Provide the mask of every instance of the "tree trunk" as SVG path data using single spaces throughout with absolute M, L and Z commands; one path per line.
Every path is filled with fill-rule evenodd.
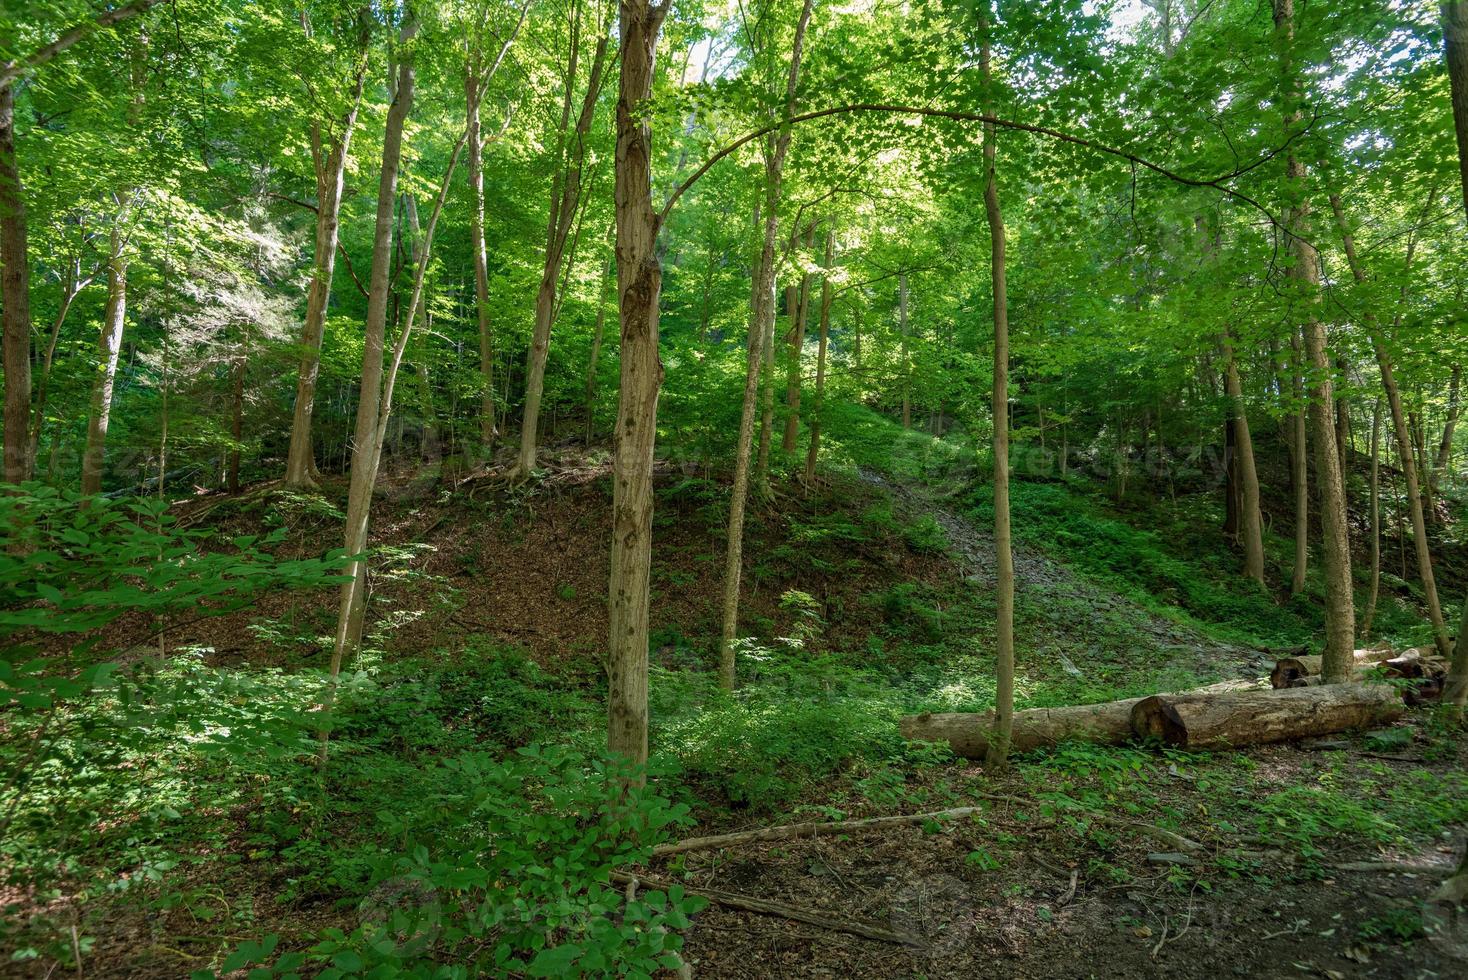
M 551 332 L 557 308 L 557 286 L 574 218 L 580 205 L 583 168 L 586 152 L 586 144 L 601 86 L 609 38 L 603 34 L 597 44 L 579 117 L 571 134 L 572 146 L 554 183 L 541 282 L 537 293 L 532 341 L 527 357 L 526 390 L 522 419 L 520 452 L 514 473 L 519 478 L 528 477 L 534 468 L 537 446 L 539 416 Z M 562 116 L 562 131 L 568 124 L 576 76 L 576 45 L 574 33 Z
M 1133 739 L 1131 720 L 1132 709 L 1142 698 L 1087 705 L 1032 709 L 1016 712 L 1012 716 L 1009 750 L 1021 752 L 1053 746 L 1069 740 L 1108 744 L 1120 744 Z M 928 713 L 900 718 L 899 729 L 905 739 L 947 743 L 957 756 L 973 759 L 986 759 L 994 742 L 995 716 L 993 712 L 979 713 Z
M 233 373 L 231 431 L 233 443 L 230 449 L 228 475 L 228 491 L 236 495 L 240 489 L 241 446 L 243 435 L 243 411 L 246 358 L 242 350 L 235 363 Z
M 722 608 L 719 665 L 719 686 L 726 691 L 734 689 L 736 670 L 735 648 L 742 569 L 742 548 L 754 415 L 761 370 L 768 352 L 766 345 L 773 337 L 775 268 L 775 247 L 778 229 L 778 209 L 781 196 L 783 169 L 791 138 L 791 127 L 785 124 L 766 145 L 766 171 L 761 248 L 755 271 L 744 391 L 735 454 L 735 468 L 731 493 Z M 805 0 L 795 33 L 786 85 L 786 115 L 792 114 L 803 54 L 803 41 L 813 8 L 813 0 Z
M 1229 403 L 1235 443 L 1235 453 L 1240 477 L 1239 532 L 1245 551 L 1245 575 L 1261 586 L 1265 585 L 1259 485 L 1246 409 L 1232 341 L 1229 331 L 1225 328 L 1222 341 L 1225 364 L 1225 387 Z
M 1462 191 L 1465 214 L 1468 214 L 1468 0 L 1448 0 L 1441 5 L 1444 36 L 1444 55 L 1450 82 L 1452 111 L 1458 151 Z
M 1276 689 L 1290 687 L 1294 681 L 1304 678 L 1319 678 L 1322 671 L 1323 658 L 1318 655 L 1301 655 L 1281 658 L 1277 661 L 1270 675 L 1271 686 Z M 1353 651 L 1353 663 L 1355 667 L 1367 666 L 1383 662 L 1392 658 L 1395 654 L 1390 648 L 1381 649 L 1362 649 Z
M 1373 409 L 1370 448 L 1369 502 L 1371 583 L 1368 600 L 1361 627 L 1361 637 L 1366 640 L 1370 636 L 1379 595 L 1381 564 L 1380 546 L 1381 540 L 1380 514 L 1379 472 L 1381 417 L 1381 396 L 1377 397 Z
M 1388 685 L 1338 683 L 1295 689 L 1190 695 L 1158 695 L 1141 700 L 1132 709 L 1132 727 L 1139 737 L 1159 737 L 1165 744 L 1188 750 L 1231 748 L 1325 735 L 1352 729 L 1378 727 L 1398 719 L 1404 710 L 1401 696 Z M 1350 677 L 1349 662 L 1343 680 Z
M 1460 364 L 1454 364 L 1451 373 L 1446 414 L 1437 454 L 1430 477 L 1430 488 L 1435 490 L 1440 484 L 1442 477 L 1448 470 L 1451 457 L 1454 432 L 1459 412 L 1460 402 L 1462 368 Z M 1461 300 L 1461 290 L 1458 299 Z
M 314 458 L 312 426 L 321 352 L 339 242 L 339 222 L 345 175 L 353 132 L 360 107 L 368 68 L 367 48 L 370 42 L 370 27 L 364 26 L 359 36 L 359 53 L 347 109 L 336 122 L 337 128 L 323 157 L 321 126 L 319 122 L 312 126 L 312 142 L 316 166 L 317 210 L 312 278 L 308 287 L 306 315 L 302 328 L 296 390 L 284 483 L 287 487 L 309 488 L 315 486 L 316 467 Z
M 994 124 L 985 124 L 983 150 L 985 169 L 984 201 L 991 242 L 992 321 L 994 342 L 992 404 L 994 541 L 996 557 L 996 689 L 993 725 L 985 757 L 985 768 L 1005 769 L 1012 738 L 1015 671 L 1013 620 L 1015 586 L 1010 526 L 1008 384 L 1009 354 L 1006 275 L 1006 235 L 997 188 L 996 160 L 997 136 Z M 980 56 L 982 77 L 986 88 L 991 84 L 988 24 L 984 22 Z M 900 279 L 903 334 L 906 338 L 906 277 Z M 906 428 L 909 399 L 904 395 L 904 424 Z
M 1468 700 L 1468 595 L 1465 595 L 1461 612 L 1461 619 L 1451 662 L 1444 698 L 1460 716 Z
M 608 296 L 613 281 L 614 265 L 614 256 L 609 255 L 606 261 L 598 294 L 593 340 L 589 358 L 585 386 L 584 398 L 586 421 L 586 442 L 590 443 L 593 435 L 598 366 L 601 349 L 603 342 Z
M 329 670 L 333 688 L 345 656 L 359 646 L 365 610 L 366 586 L 366 561 L 361 557 L 367 548 L 371 499 L 384 431 L 378 420 L 383 397 L 384 358 L 393 257 L 393 231 L 404 129 L 414 99 L 415 73 L 410 48 L 398 64 L 385 124 L 366 312 L 363 361 L 354 435 L 345 534 L 345 553 L 355 557 L 348 569 L 349 580 L 342 585 L 336 635 Z M 405 47 L 417 32 L 417 23 L 409 9 L 400 31 Z
M 834 228 L 827 228 L 822 278 L 817 367 L 814 396 L 815 400 L 810 422 L 810 437 L 805 466 L 804 477 L 807 485 L 813 484 L 818 461 L 824 403 L 824 391 L 827 361 L 830 317 L 833 294 L 830 276 L 834 258 Z
M 911 429 L 911 366 L 908 339 L 909 335 L 908 312 L 908 284 L 906 272 L 899 274 L 898 304 L 899 308 L 899 329 L 901 348 L 901 363 L 902 377 L 901 382 L 902 428 Z
M 802 381 L 802 356 L 807 324 L 811 281 L 810 274 L 803 274 L 799 286 L 797 311 L 793 322 L 789 339 L 789 358 L 786 395 L 787 411 L 782 443 L 782 451 L 793 454 L 797 447 Z M 815 231 L 815 222 L 808 225 L 805 244 L 808 249 L 812 245 Z
M 1331 368 L 1325 326 L 1316 313 L 1319 297 L 1320 274 L 1318 254 L 1309 241 L 1309 204 L 1305 194 L 1305 167 L 1292 153 L 1287 156 L 1286 199 L 1290 202 L 1288 225 L 1295 263 L 1289 272 L 1298 283 L 1306 306 L 1302 331 L 1309 364 L 1315 383 L 1310 405 L 1322 518 L 1324 570 L 1326 585 L 1326 680 L 1333 683 L 1348 677 L 1355 634 L 1354 611 L 1345 492 L 1334 428 Z M 1300 114 L 1296 105 L 1301 97 L 1291 60 L 1294 35 L 1293 0 L 1274 0 L 1275 25 L 1282 42 L 1283 74 L 1289 87 L 1283 125 L 1287 133 L 1298 124 Z
M 469 181 L 472 193 L 470 243 L 474 266 L 476 311 L 479 345 L 479 358 L 482 388 L 479 413 L 479 440 L 481 452 L 488 454 L 496 437 L 493 373 L 494 346 L 489 306 L 488 272 L 484 222 L 483 143 L 480 126 L 480 104 L 481 94 L 476 63 L 466 67 L 465 82 Z
M 84 494 L 101 493 L 105 456 L 105 446 L 116 374 L 126 318 L 128 260 L 121 230 L 115 224 L 109 237 L 108 278 L 108 297 L 99 334 L 98 353 L 100 362 L 97 377 L 93 385 L 86 446 L 82 463 L 81 489 Z
M 1304 592 L 1308 565 L 1309 517 L 1309 475 L 1306 406 L 1303 377 L 1303 348 L 1299 328 L 1292 329 L 1290 370 L 1293 397 L 1297 407 L 1292 417 L 1291 457 L 1295 523 L 1294 554 L 1291 588 L 1291 596 L 1297 596 Z
M 26 215 L 15 140 L 14 85 L 7 83 L 0 87 L 0 302 L 3 308 L 3 372 L 5 393 L 3 427 L 4 482 L 15 484 L 29 479 L 29 428 L 31 416 L 31 329 L 29 299 L 29 263 Z
M 1392 422 L 1398 454 L 1405 479 L 1408 504 L 1411 516 L 1415 549 L 1424 596 L 1434 630 L 1435 642 L 1441 654 L 1446 658 L 1451 652 L 1445 619 L 1441 609 L 1433 569 L 1413 448 L 1391 359 L 1380 325 L 1373 312 L 1368 310 L 1363 317 L 1379 368 Z M 1331 195 L 1330 202 L 1342 240 L 1342 244 L 1355 282 L 1362 282 L 1366 277 L 1338 195 Z M 1410 268 L 1415 242 L 1414 238 L 1408 242 L 1406 265 Z
M 639 767 L 647 761 L 647 689 L 654 451 L 658 395 L 663 374 L 658 352 L 658 307 L 662 273 L 655 246 L 660 222 L 651 197 L 651 132 L 645 109 L 652 92 L 656 45 L 669 0 L 655 6 L 646 0 L 623 0 L 620 7 L 620 77 L 616 116 L 615 194 L 616 210 L 618 280 L 621 332 L 619 409 L 615 432 L 613 526 L 609 588 L 608 703 L 608 749 Z
M 80 278 L 80 260 L 72 259 L 69 263 L 63 283 L 57 312 L 53 320 L 48 343 L 42 360 L 40 376 L 36 385 L 35 404 L 32 410 L 27 461 L 28 472 L 33 472 L 38 455 L 39 445 L 45 421 L 45 411 L 53 362 L 61 331 L 75 298 L 83 287 L 90 283 L 92 277 Z

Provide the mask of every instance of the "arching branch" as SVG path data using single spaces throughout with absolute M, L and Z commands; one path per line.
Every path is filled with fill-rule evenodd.
M 1261 164 L 1263 159 L 1215 178 L 1192 178 L 1178 173 L 1126 149 L 1108 145 L 1093 139 L 1044 126 L 1003 119 L 991 114 L 893 104 L 859 103 L 814 110 L 785 118 L 748 133 L 722 148 L 711 156 L 672 192 L 659 215 L 659 225 L 663 223 L 679 198 L 716 164 L 747 144 L 785 126 L 831 116 L 858 113 L 875 113 L 922 116 L 993 125 L 1000 128 L 1034 134 L 1120 158 L 1182 185 L 1216 190 L 1259 211 L 1274 225 L 1282 227 L 1272 213 L 1257 201 L 1225 183 Z M 1271 151 L 1263 160 L 1274 157 L 1310 127 L 1306 126 L 1291 135 L 1282 146 Z
M 74 25 L 51 42 L 24 58 L 16 58 L 0 67 L 0 88 L 10 85 L 23 73 L 50 61 L 70 47 L 97 31 L 107 28 L 144 12 L 163 0 L 134 0 L 130 3 L 102 12 L 93 19 Z

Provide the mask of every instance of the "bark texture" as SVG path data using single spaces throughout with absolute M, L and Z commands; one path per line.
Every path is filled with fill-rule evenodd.
M 307 309 L 302 327 L 295 399 L 284 481 L 288 487 L 313 487 L 316 470 L 312 437 L 312 423 L 321 352 L 339 242 L 339 222 L 345 175 L 353 133 L 363 95 L 368 64 L 367 51 L 370 38 L 370 22 L 364 15 L 359 36 L 359 49 L 345 110 L 332 124 L 329 136 L 319 121 L 311 129 L 317 196 L 313 267 L 307 294 Z
M 1452 110 L 1458 151 L 1461 185 L 1465 214 L 1468 215 L 1468 0 L 1449 0 L 1441 5 L 1444 39 L 1444 52 L 1450 83 Z
M 1334 397 L 1325 325 L 1318 316 L 1320 273 L 1318 253 L 1308 240 L 1310 207 L 1305 192 L 1305 165 L 1292 153 L 1287 154 L 1286 198 L 1289 204 L 1288 224 L 1290 244 L 1296 261 L 1289 272 L 1297 282 L 1304 307 L 1302 333 L 1313 383 L 1309 406 L 1322 520 L 1324 576 L 1326 585 L 1326 632 L 1327 640 L 1325 677 L 1331 681 L 1344 680 L 1349 674 L 1355 635 L 1355 624 L 1345 492 L 1333 415 Z M 1286 90 L 1285 131 L 1291 131 L 1299 122 L 1299 84 L 1292 58 L 1294 34 L 1294 0 L 1274 0 L 1274 19 L 1281 50 L 1282 76 Z
M 643 0 L 623 0 L 620 9 L 620 77 L 616 116 L 616 208 L 618 281 L 621 335 L 620 386 L 613 466 L 613 525 L 609 589 L 608 698 L 608 749 L 636 765 L 647 762 L 648 643 L 653 502 L 653 459 L 662 368 L 658 351 L 658 307 L 662 271 L 656 245 L 660 222 L 651 197 L 651 133 L 644 110 L 652 90 L 657 40 L 668 7 Z
M 784 126 L 767 141 L 761 244 L 753 282 L 745 384 L 743 393 L 740 424 L 735 450 L 735 468 L 731 490 L 722 608 L 718 683 L 723 690 L 732 690 L 735 682 L 739 597 L 742 578 L 742 548 L 755 410 L 760 376 L 768 355 L 766 340 L 772 338 L 774 317 L 775 251 L 784 165 L 791 138 L 790 126 Z M 803 54 L 804 37 L 813 8 L 813 0 L 805 0 L 795 33 L 785 89 L 787 115 L 793 110 Z
M 1051 746 L 1070 740 L 1118 745 L 1132 738 L 1131 711 L 1141 697 L 1099 704 L 1023 710 L 1013 714 L 1009 750 L 1023 752 Z M 978 713 L 925 713 L 899 719 L 899 730 L 905 739 L 947 743 L 957 756 L 974 759 L 986 759 L 994 742 L 995 712 Z
M 1367 310 L 1363 317 L 1380 372 L 1405 481 L 1408 507 L 1412 524 L 1414 547 L 1424 594 L 1439 651 L 1445 658 L 1452 651 L 1438 594 L 1426 526 L 1418 467 L 1412 462 L 1416 458 L 1391 357 L 1380 324 L 1373 312 Z M 1330 202 L 1351 272 L 1356 282 L 1363 282 L 1366 277 L 1339 195 L 1331 195 Z M 1416 239 L 1410 239 L 1405 263 L 1410 269 Z
M 994 124 L 984 124 L 985 208 L 991 243 L 992 322 L 994 343 L 992 400 L 994 541 L 996 556 L 996 691 L 993 724 L 985 757 L 986 768 L 1005 768 L 1012 738 L 1015 661 L 1013 622 L 1015 585 L 1011 537 L 1009 491 L 1009 432 L 1008 391 L 1009 348 L 1006 279 L 1006 234 L 998 195 L 996 169 L 997 132 Z M 981 48 L 981 70 L 986 87 L 991 82 L 989 37 L 986 23 Z M 903 333 L 906 337 L 906 277 L 901 278 Z M 908 424 L 909 398 L 904 394 L 904 427 Z
M 16 148 L 13 85 L 5 83 L 0 89 L 0 302 L 3 306 L 3 360 L 4 408 L 3 426 L 4 482 L 21 483 L 29 477 L 29 432 L 31 404 L 31 319 L 29 305 L 29 264 L 27 223 Z
M 1389 724 L 1401 716 L 1404 709 L 1400 695 L 1391 686 L 1338 683 L 1306 688 L 1199 695 L 1158 695 L 1143 699 L 1132 708 L 1132 727 L 1139 737 L 1157 737 L 1166 744 L 1185 749 L 1216 749 L 1285 741 Z

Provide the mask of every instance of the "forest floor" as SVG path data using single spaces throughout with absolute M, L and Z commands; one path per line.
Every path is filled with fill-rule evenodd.
M 810 491 L 785 483 L 750 515 L 744 625 L 759 638 L 742 659 L 740 698 L 720 698 L 709 683 L 722 562 L 723 490 L 693 469 L 660 467 L 654 572 L 653 743 L 659 790 L 693 807 L 688 837 L 777 824 L 984 806 L 982 815 L 842 838 L 769 842 L 687 854 L 649 869 L 663 879 L 780 902 L 909 936 L 904 945 L 713 905 L 694 918 L 685 952 L 696 976 L 1295 977 L 1452 977 L 1468 971 L 1468 923 L 1426 900 L 1456 858 L 1468 817 L 1468 750 L 1432 711 L 1417 711 L 1389 730 L 1232 753 L 1070 745 L 1024 756 L 1002 777 L 896 737 L 895 718 L 911 711 L 980 709 L 992 702 L 993 545 L 974 495 L 941 496 L 922 483 L 863 471 Z M 297 949 L 331 925 L 350 930 L 382 887 L 366 879 L 361 853 L 395 848 L 419 773 L 460 746 L 508 749 L 538 740 L 594 748 L 600 740 L 609 486 L 604 455 L 552 454 L 541 483 L 517 490 L 483 479 L 449 489 L 410 471 L 386 478 L 377 509 L 372 631 L 357 670 L 368 679 L 344 764 L 325 782 L 294 784 L 290 766 L 237 776 L 195 756 L 187 728 L 116 764 L 126 783 L 96 774 L 37 787 L 51 813 L 98 813 L 54 840 L 41 828 L 6 844 L 13 863 L 46 846 L 63 850 L 57 888 L 8 895 L 0 974 L 171 977 L 214 966 L 239 940 L 272 932 Z M 1095 701 L 1262 675 L 1271 659 L 1259 648 L 1305 641 L 1316 631 L 1308 608 L 1243 594 L 1217 577 L 1195 543 L 1141 531 L 1071 488 L 1018 484 L 1017 511 L 1044 534 L 1016 543 L 1020 707 Z M 319 665 L 335 613 L 335 590 L 269 597 L 242 613 L 180 626 L 168 643 L 213 671 L 260 685 L 264 707 L 295 670 Z M 342 487 L 330 483 L 321 497 L 259 489 L 236 498 L 199 498 L 179 513 L 231 535 L 287 527 L 286 555 L 314 555 L 338 543 Z M 142 624 L 121 622 L 107 646 L 125 649 Z M 1158 827 L 1199 844 L 1185 853 L 1159 840 Z

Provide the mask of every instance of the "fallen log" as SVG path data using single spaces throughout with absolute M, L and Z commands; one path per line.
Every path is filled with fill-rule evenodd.
M 1141 698 L 1087 705 L 1029 709 L 1014 714 L 1011 750 L 1018 752 L 1053 746 L 1065 740 L 1076 740 L 1105 744 L 1120 744 L 1132 738 L 1131 711 Z M 901 718 L 898 726 L 905 739 L 947 743 L 955 754 L 965 758 L 980 759 L 985 756 L 993 723 L 993 712 L 977 713 L 925 713 Z
M 1293 689 L 1242 692 L 1207 696 L 1193 695 L 1158 695 L 1140 700 L 1132 709 L 1131 721 L 1134 732 L 1141 737 L 1157 737 L 1169 745 L 1189 749 L 1235 747 L 1297 739 L 1383 725 L 1397 719 L 1405 710 L 1399 693 L 1391 686 L 1372 684 L 1336 684 Z
M 1277 689 L 1292 687 L 1292 682 L 1304 678 L 1321 676 L 1323 658 L 1319 655 L 1297 655 L 1282 658 L 1278 660 L 1270 675 L 1271 686 Z M 1359 670 L 1366 669 L 1373 664 L 1390 659 L 1396 656 L 1395 652 L 1389 649 L 1362 649 L 1354 651 L 1355 668 Z
M 1407 706 L 1416 706 L 1441 698 L 1448 669 L 1447 662 L 1436 656 L 1424 655 L 1418 650 L 1412 650 L 1402 656 L 1373 664 L 1357 664 L 1350 681 L 1358 683 L 1370 680 L 1375 676 L 1409 681 L 1410 683 L 1397 686 Z M 1291 689 L 1324 686 L 1324 678 L 1316 675 L 1293 679 L 1287 686 Z

